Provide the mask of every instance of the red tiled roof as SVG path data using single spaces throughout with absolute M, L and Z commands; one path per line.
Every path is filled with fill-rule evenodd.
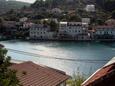
M 15 64 L 10 67 L 12 69 L 17 70 L 17 76 L 20 82 L 20 84 L 22 84 L 24 86 L 56 86 L 67 80 L 67 79 L 70 77 L 63 72 L 52 68 L 50 68 L 46 66 L 44 66 L 38 65 L 32 62 L 25 62 L 20 64 Z
M 106 76 L 112 73 L 114 69 L 115 72 L 115 63 L 112 64 L 107 66 L 102 68 L 102 69 L 99 70 L 94 74 L 87 80 L 81 85 L 84 86 L 93 86 L 90 84 L 94 83 L 105 76 Z M 109 82 L 109 84 L 110 84 L 110 83 Z
M 114 28 L 115 30 L 115 27 L 111 25 L 112 26 L 108 25 L 104 25 L 100 26 L 97 26 L 94 28 L 98 29 L 102 28 L 103 29 Z
M 105 22 L 107 25 L 115 25 L 115 19 L 110 19 Z

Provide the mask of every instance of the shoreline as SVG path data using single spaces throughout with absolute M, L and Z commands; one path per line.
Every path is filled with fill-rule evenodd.
M 37 42 L 49 42 L 47 41 L 56 42 L 115 42 L 115 39 L 105 39 L 91 40 L 73 40 L 67 39 L 63 40 L 59 39 L 61 40 L 55 39 L 0 39 L 0 41 L 6 41 L 15 40 L 24 41 Z

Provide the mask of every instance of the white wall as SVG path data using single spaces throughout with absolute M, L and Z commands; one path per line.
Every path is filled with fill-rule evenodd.
M 83 26 L 81 22 L 69 22 L 67 23 L 61 23 L 59 29 L 59 35 L 61 33 L 65 33 L 74 37 L 75 36 L 81 34 L 83 34 L 86 29 L 87 31 L 87 27 L 84 27 L 84 24 Z
M 108 28 L 100 29 L 102 28 L 97 28 L 95 34 L 98 35 L 102 35 L 106 34 L 115 35 L 115 28 Z
M 37 28 L 30 28 L 30 38 L 41 39 L 53 39 L 54 32 L 50 32 L 49 29 L 50 28 L 44 27 L 41 27 Z

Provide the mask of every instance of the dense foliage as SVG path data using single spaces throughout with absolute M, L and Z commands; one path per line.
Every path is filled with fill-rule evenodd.
M 33 4 L 31 5 L 34 7 L 45 6 L 55 8 L 55 7 L 59 7 L 63 9 L 65 8 L 66 9 L 71 8 L 69 9 L 74 8 L 75 9 L 79 7 L 79 8 L 84 6 L 89 3 L 90 4 L 95 2 L 95 0 L 46 0 L 44 3 L 44 0 L 35 0 L 37 1 Z
M 85 80 L 85 79 L 84 75 L 77 73 L 78 74 L 74 74 L 72 78 L 73 79 L 68 80 L 67 83 L 69 86 L 81 86 L 81 85 Z
M 115 10 L 115 0 L 96 0 L 97 4 L 99 4 L 99 6 L 100 6 L 104 9 L 111 12 L 111 11 Z
M 11 59 L 8 55 L 7 57 L 7 50 L 4 48 L 0 48 L 0 86 L 19 86 L 18 82 L 19 84 L 19 82 L 16 76 L 16 71 L 8 69 L 8 67 L 11 65 L 10 60 Z
M 50 24 L 50 30 L 53 31 L 57 31 L 58 29 L 58 24 L 53 21 L 50 21 L 49 26 Z

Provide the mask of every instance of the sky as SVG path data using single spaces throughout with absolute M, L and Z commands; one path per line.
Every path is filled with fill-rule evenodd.
M 37 0 L 17 0 L 15 1 L 19 1 L 26 2 L 33 3 Z

